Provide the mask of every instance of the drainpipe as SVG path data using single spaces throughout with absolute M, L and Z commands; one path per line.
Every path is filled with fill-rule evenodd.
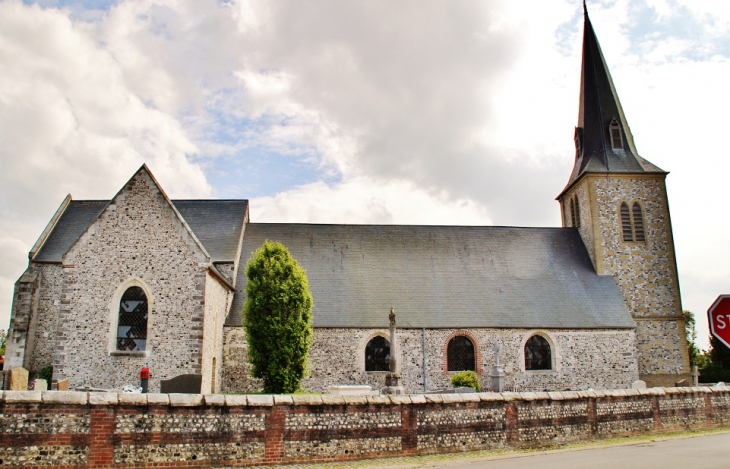
M 426 392 L 427 390 L 427 379 L 426 374 L 427 370 L 426 365 L 426 341 L 425 326 L 422 330 L 422 350 L 423 362 L 422 366 L 423 370 L 423 391 Z

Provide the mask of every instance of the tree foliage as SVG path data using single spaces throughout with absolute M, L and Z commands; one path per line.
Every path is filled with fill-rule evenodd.
M 700 366 L 700 361 L 701 352 L 695 343 L 697 337 L 696 328 L 696 321 L 694 315 L 691 311 L 685 310 L 683 312 L 685 327 L 685 332 L 688 345 L 688 353 L 690 362 L 690 366 Z
M 730 370 L 730 349 L 726 346 L 720 340 L 713 336 L 710 337 L 711 350 L 710 355 L 712 362 L 726 369 L 726 370 Z
M 247 298 L 244 307 L 244 325 L 247 333 L 249 362 L 252 366 L 252 375 L 263 380 L 265 393 L 291 393 L 299 390 L 300 382 L 306 375 L 308 354 L 312 339 L 311 314 L 313 303 L 305 272 L 280 242 L 272 243 L 267 240 L 253 255 L 246 267 L 247 283 L 246 292 Z
M 49 383 L 52 381 L 53 367 L 51 364 L 40 369 L 38 373 L 38 377 L 39 379 L 43 379 L 49 382 Z

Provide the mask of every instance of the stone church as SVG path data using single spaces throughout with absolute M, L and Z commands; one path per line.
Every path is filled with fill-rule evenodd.
M 670 385 L 690 375 L 665 178 L 668 173 L 639 156 L 593 28 L 585 14 L 579 114 L 575 135 L 575 165 L 562 192 L 558 196 L 564 227 L 554 228 L 251 223 L 247 200 L 170 200 L 146 165 L 139 169 L 111 200 L 64 200 L 29 254 L 29 265 L 15 287 L 5 368 L 22 366 L 33 371 L 52 364 L 54 381 L 69 378 L 71 387 L 117 388 L 138 382 L 140 368 L 150 366 L 150 392 L 160 391 L 160 381 L 184 374 L 202 375 L 202 392 L 240 392 L 258 390 L 258 383 L 249 376 L 242 319 L 248 258 L 266 240 L 282 242 L 306 270 L 314 301 L 314 339 L 310 354 L 310 374 L 302 386 L 316 393 L 336 384 L 369 384 L 382 389 L 390 353 L 388 313 L 392 307 L 397 311 L 399 363 L 407 392 L 447 387 L 454 372 L 473 369 L 487 388 L 497 342 L 501 346 L 507 389 L 517 391 L 629 387 L 638 378 L 650 385 Z

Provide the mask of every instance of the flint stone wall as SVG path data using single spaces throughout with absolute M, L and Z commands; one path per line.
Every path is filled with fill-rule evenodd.
M 141 171 L 128 183 L 63 258 L 64 281 L 54 362 L 54 380 L 68 378 L 71 387 L 119 388 L 128 384 L 139 385 L 139 371 L 147 363 L 151 373 L 148 389 L 154 392 L 159 390 L 160 379 L 169 379 L 181 374 L 200 374 L 202 365 L 204 302 L 207 260 L 150 177 Z M 123 291 L 136 279 L 147 289 L 149 306 L 147 343 L 145 352 L 117 352 L 115 342 L 119 303 Z
M 45 366 L 52 365 L 58 319 L 60 310 L 63 278 L 63 267 L 59 264 L 32 263 L 15 285 L 10 334 L 6 354 L 6 369 L 21 366 L 26 368 L 32 372 L 36 372 Z
M 641 375 L 671 374 L 675 380 L 686 378 L 689 368 L 676 265 L 667 196 L 663 178 L 596 178 L 590 182 L 595 185 L 598 211 L 598 235 L 602 242 L 602 267 L 599 272 L 613 274 L 631 313 L 637 320 L 637 337 L 640 356 L 639 371 Z M 625 201 L 631 209 L 636 200 L 642 206 L 646 242 L 623 242 L 620 217 L 620 204 Z M 654 381 L 650 378 L 646 381 L 650 384 Z
M 243 466 L 335 461 L 508 447 L 531 447 L 645 433 L 724 426 L 730 422 L 730 387 L 707 388 L 652 388 L 639 390 L 453 394 L 437 395 L 353 396 L 311 395 L 277 396 L 146 394 L 85 393 L 49 391 L 0 393 L 0 466 L 12 468 L 69 466 L 95 468 L 111 468 Z
M 491 386 L 490 372 L 495 359 L 493 349 L 495 343 L 501 343 L 500 361 L 506 368 L 505 390 L 533 391 L 592 388 L 596 389 L 629 388 L 631 383 L 639 379 L 638 371 L 635 333 L 631 330 L 581 330 L 427 329 L 425 342 L 426 362 L 426 389 L 442 389 L 450 386 L 450 379 L 455 372 L 446 371 L 446 351 L 449 340 L 456 335 L 467 335 L 474 343 L 477 361 L 477 372 L 482 388 L 486 390 Z M 386 372 L 365 372 L 365 349 L 369 341 L 378 335 L 389 338 L 388 329 L 335 329 L 315 328 L 310 355 L 309 368 L 310 376 L 303 381 L 304 388 L 312 392 L 327 392 L 329 386 L 348 384 L 367 384 L 378 390 L 383 390 Z M 222 392 L 255 392 L 260 390 L 260 383 L 250 377 L 244 328 L 226 326 L 225 337 Z M 422 329 L 398 329 L 400 371 L 406 391 L 412 393 L 423 392 L 423 360 L 424 345 Z M 537 333 L 547 336 L 551 343 L 554 362 L 553 371 L 524 371 L 524 345 L 528 338 Z

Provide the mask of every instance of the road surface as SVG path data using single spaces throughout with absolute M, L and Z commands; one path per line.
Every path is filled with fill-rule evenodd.
M 723 433 L 684 438 L 675 438 L 653 442 L 643 442 L 629 445 L 567 450 L 562 452 L 530 453 L 523 456 L 475 462 L 462 462 L 454 461 L 440 465 L 425 465 L 425 467 L 440 467 L 454 469 L 564 469 L 580 468 L 601 469 L 649 469 L 653 468 L 670 469 L 730 469 L 730 433 Z

